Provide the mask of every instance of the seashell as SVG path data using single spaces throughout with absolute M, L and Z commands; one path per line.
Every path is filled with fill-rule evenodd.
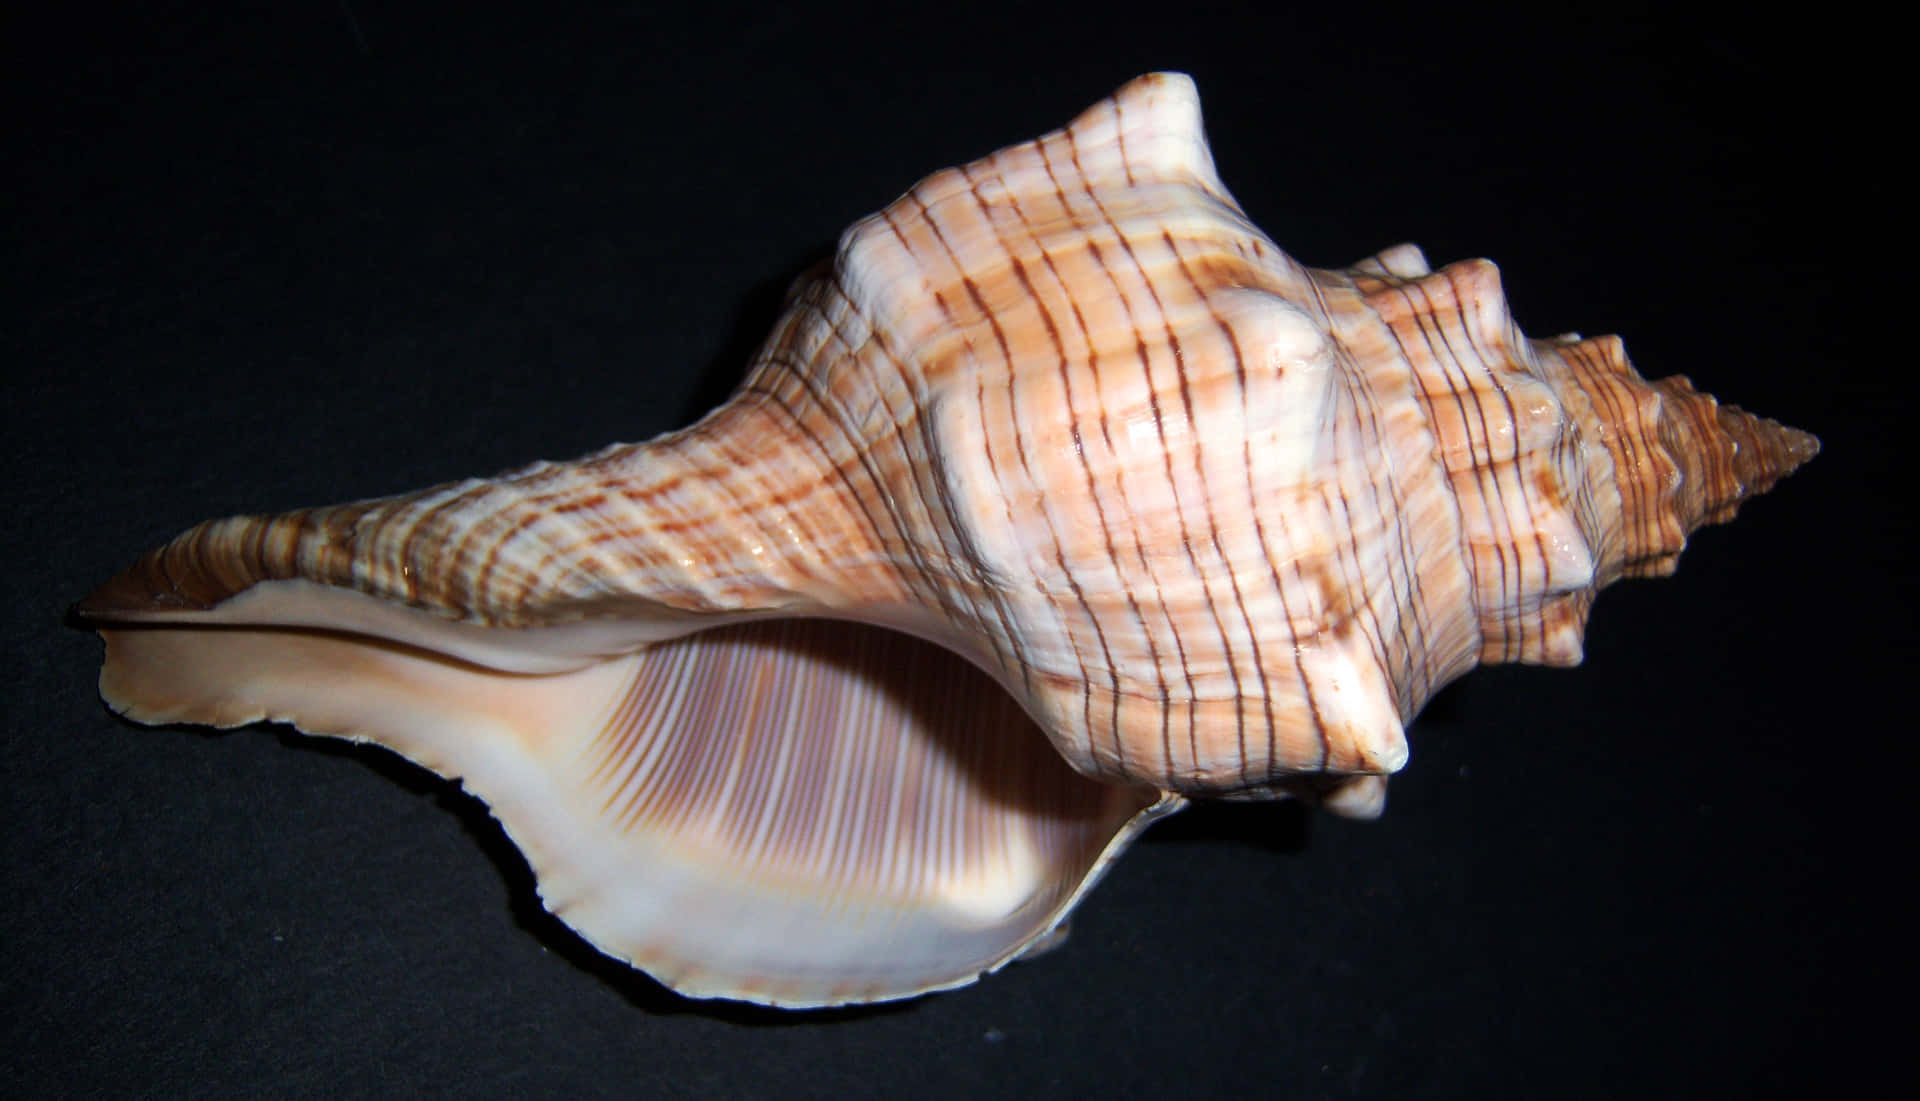
M 1679 377 L 1642 381 L 1615 337 L 1529 340 L 1515 327 L 1491 263 L 1461 262 L 1435 271 L 1407 244 L 1338 271 L 1302 267 L 1248 221 L 1215 174 L 1191 81 L 1166 73 L 1135 80 L 1061 130 L 930 177 L 844 234 L 833 262 L 803 281 L 737 393 L 698 424 L 645 443 L 382 500 L 201 524 L 146 556 L 77 607 L 106 640 L 102 697 L 140 723 L 288 721 L 307 733 L 376 742 L 463 784 L 487 802 L 535 869 L 543 902 L 595 945 L 686 994 L 801 1007 L 898 998 L 964 984 L 1050 942 L 1104 867 L 1150 822 L 1197 798 L 1313 797 L 1341 814 L 1373 816 L 1407 754 L 1404 726 L 1438 688 L 1483 661 L 1574 665 L 1594 593 L 1618 577 L 1669 574 L 1687 538 L 1817 453 L 1814 437 L 1718 404 Z

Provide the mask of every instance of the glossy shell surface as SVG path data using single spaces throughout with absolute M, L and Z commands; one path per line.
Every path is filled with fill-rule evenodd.
M 1345 814 L 1376 815 L 1408 749 L 1403 727 L 1439 687 L 1482 662 L 1576 663 L 1593 595 L 1614 578 L 1670 572 L 1692 528 L 1720 520 L 1817 451 L 1813 437 L 1717 403 L 1680 379 L 1641 380 L 1615 337 L 1530 340 L 1514 325 L 1494 266 L 1470 260 L 1435 270 L 1409 245 L 1334 271 L 1301 266 L 1248 221 L 1215 173 L 1190 80 L 1162 73 L 1135 80 L 1061 130 L 930 177 L 844 234 L 834 260 L 801 284 L 737 393 L 697 425 L 648 442 L 388 499 L 203 524 L 144 558 L 80 605 L 108 641 L 102 695 L 135 720 L 235 725 L 266 719 L 389 747 L 483 797 L 535 868 L 543 902 L 598 947 L 686 993 L 800 1006 L 889 999 L 962 984 L 1047 941 L 1102 869 L 1146 823 L 1194 798 L 1308 795 Z

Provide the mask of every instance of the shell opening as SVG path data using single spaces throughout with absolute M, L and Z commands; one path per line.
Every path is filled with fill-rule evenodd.
M 711 628 L 567 672 L 509 673 L 360 634 L 258 625 L 103 625 L 109 649 L 102 690 L 115 708 L 140 721 L 233 724 L 279 718 L 309 733 L 376 742 L 463 784 L 487 803 L 533 866 L 544 902 L 596 946 L 686 993 L 808 1006 L 901 997 L 972 981 L 1048 933 L 1116 850 L 1151 818 L 1159 793 L 1097 782 L 1073 773 L 1008 693 L 958 654 L 885 628 L 837 620 L 779 619 Z

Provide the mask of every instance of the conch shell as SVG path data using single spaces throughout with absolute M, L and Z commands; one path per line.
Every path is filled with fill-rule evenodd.
M 307 733 L 374 741 L 466 786 L 489 804 L 536 871 L 544 903 L 598 947 L 685 993 L 803 1007 L 897 998 L 965 984 L 1048 939 L 1101 871 L 1148 822 L 1193 798 L 1310 795 L 1347 814 L 1374 815 L 1408 751 L 1403 726 L 1439 687 L 1481 662 L 1577 663 L 1592 597 L 1614 578 L 1671 573 L 1689 530 L 1719 520 L 1817 452 L 1814 437 L 1715 403 L 1679 377 L 1643 382 L 1614 338 L 1529 340 L 1515 328 L 1492 264 L 1467 260 L 1435 272 L 1406 244 L 1339 271 L 1302 267 L 1250 223 L 1216 176 L 1190 80 L 1165 73 L 1139 78 L 1059 131 L 930 177 L 844 234 L 834 260 L 803 282 L 738 392 L 700 423 L 650 442 L 388 499 L 198 525 L 104 585 L 77 609 L 107 640 L 101 694 L 140 723 L 288 721 Z

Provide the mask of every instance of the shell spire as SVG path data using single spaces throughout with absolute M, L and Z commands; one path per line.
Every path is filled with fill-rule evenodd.
M 1744 412 L 1696 391 L 1683 375 L 1648 382 L 1634 368 L 1619 337 L 1528 339 L 1511 317 L 1497 268 L 1486 260 L 1462 261 L 1432 272 L 1417 247 L 1402 244 L 1354 266 L 1348 274 L 1370 311 L 1351 326 L 1347 344 L 1364 351 L 1381 339 L 1411 373 L 1455 502 L 1480 638 L 1472 658 L 1428 647 L 1426 667 L 1442 670 L 1428 685 L 1442 682 L 1475 662 L 1579 663 L 1586 618 L 1597 591 L 1621 577 L 1672 574 L 1688 535 L 1702 524 L 1729 521 L 1742 500 L 1764 491 L 1819 450 L 1815 437 Z M 1386 326 L 1386 338 L 1368 335 L 1367 323 L 1375 319 Z M 1430 690 L 1399 699 L 1417 711 Z
M 1752 414 L 1695 390 L 1686 375 L 1673 375 L 1649 383 L 1635 372 L 1618 337 L 1608 336 L 1584 340 L 1572 337 L 1540 343 L 1540 356 L 1550 374 L 1578 390 L 1591 419 L 1589 431 L 1606 450 L 1606 463 L 1593 463 L 1595 487 L 1605 498 L 1618 500 L 1617 537 L 1606 541 L 1599 575 L 1602 586 L 1617 576 L 1664 576 L 1672 573 L 1689 534 L 1703 525 L 1730 521 L 1743 501 L 1764 492 L 1820 451 L 1819 440 L 1810 434 Z
M 1820 443 L 1813 435 L 1717 401 L 1714 397 L 1694 391 L 1687 377 L 1675 375 L 1656 383 L 1665 397 L 1660 426 L 1668 451 L 1682 467 L 1672 505 L 1687 531 L 1704 525 L 1729 522 L 1745 499 L 1762 493 L 1819 453 Z

